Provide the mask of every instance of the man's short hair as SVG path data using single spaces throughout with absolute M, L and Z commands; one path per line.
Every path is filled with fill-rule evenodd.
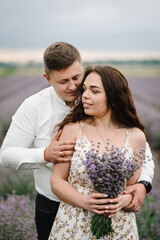
M 78 50 L 72 45 L 68 43 L 64 42 L 56 42 L 52 44 L 45 50 L 44 55 L 44 68 L 45 72 L 48 76 L 50 75 L 50 71 L 55 70 L 59 70 L 64 69 L 72 65 L 75 61 L 82 62 L 80 54 Z

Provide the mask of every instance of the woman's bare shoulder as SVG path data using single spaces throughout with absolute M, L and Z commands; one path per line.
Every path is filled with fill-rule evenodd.
M 131 129 L 131 144 L 135 152 L 140 151 L 141 148 L 145 149 L 146 147 L 146 137 L 144 133 L 141 129 L 135 127 Z
M 78 133 L 80 128 L 79 123 L 80 122 L 76 122 L 74 123 L 69 123 L 64 126 L 62 130 L 62 134 L 61 135 L 60 140 L 67 140 L 65 139 L 70 140 L 76 140 L 77 138 L 77 133 Z

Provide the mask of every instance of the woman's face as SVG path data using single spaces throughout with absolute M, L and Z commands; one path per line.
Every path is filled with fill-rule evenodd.
M 84 112 L 88 115 L 95 117 L 101 117 L 106 115 L 108 110 L 107 109 L 107 99 L 106 95 L 102 82 L 100 75 L 99 75 L 95 72 L 91 72 L 86 78 L 83 85 L 84 91 L 82 95 L 82 101 L 84 109 Z

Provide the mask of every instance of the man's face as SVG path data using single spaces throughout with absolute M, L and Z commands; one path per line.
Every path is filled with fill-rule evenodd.
M 59 70 L 60 71 L 54 70 L 52 72 L 51 70 L 49 78 L 45 73 L 44 76 L 53 87 L 60 98 L 65 101 L 67 105 L 71 107 L 73 106 L 77 96 L 77 90 L 79 85 L 81 84 L 83 75 L 83 70 L 81 62 L 75 61 L 72 65 L 65 69 Z

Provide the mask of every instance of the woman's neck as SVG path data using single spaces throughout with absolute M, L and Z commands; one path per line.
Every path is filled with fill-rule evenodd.
M 111 111 L 108 111 L 108 113 L 106 115 L 98 117 L 93 117 L 93 123 L 95 127 L 100 128 L 105 131 L 109 129 L 112 129 L 116 127 L 117 129 L 117 127 L 116 123 L 115 125 L 111 118 Z

